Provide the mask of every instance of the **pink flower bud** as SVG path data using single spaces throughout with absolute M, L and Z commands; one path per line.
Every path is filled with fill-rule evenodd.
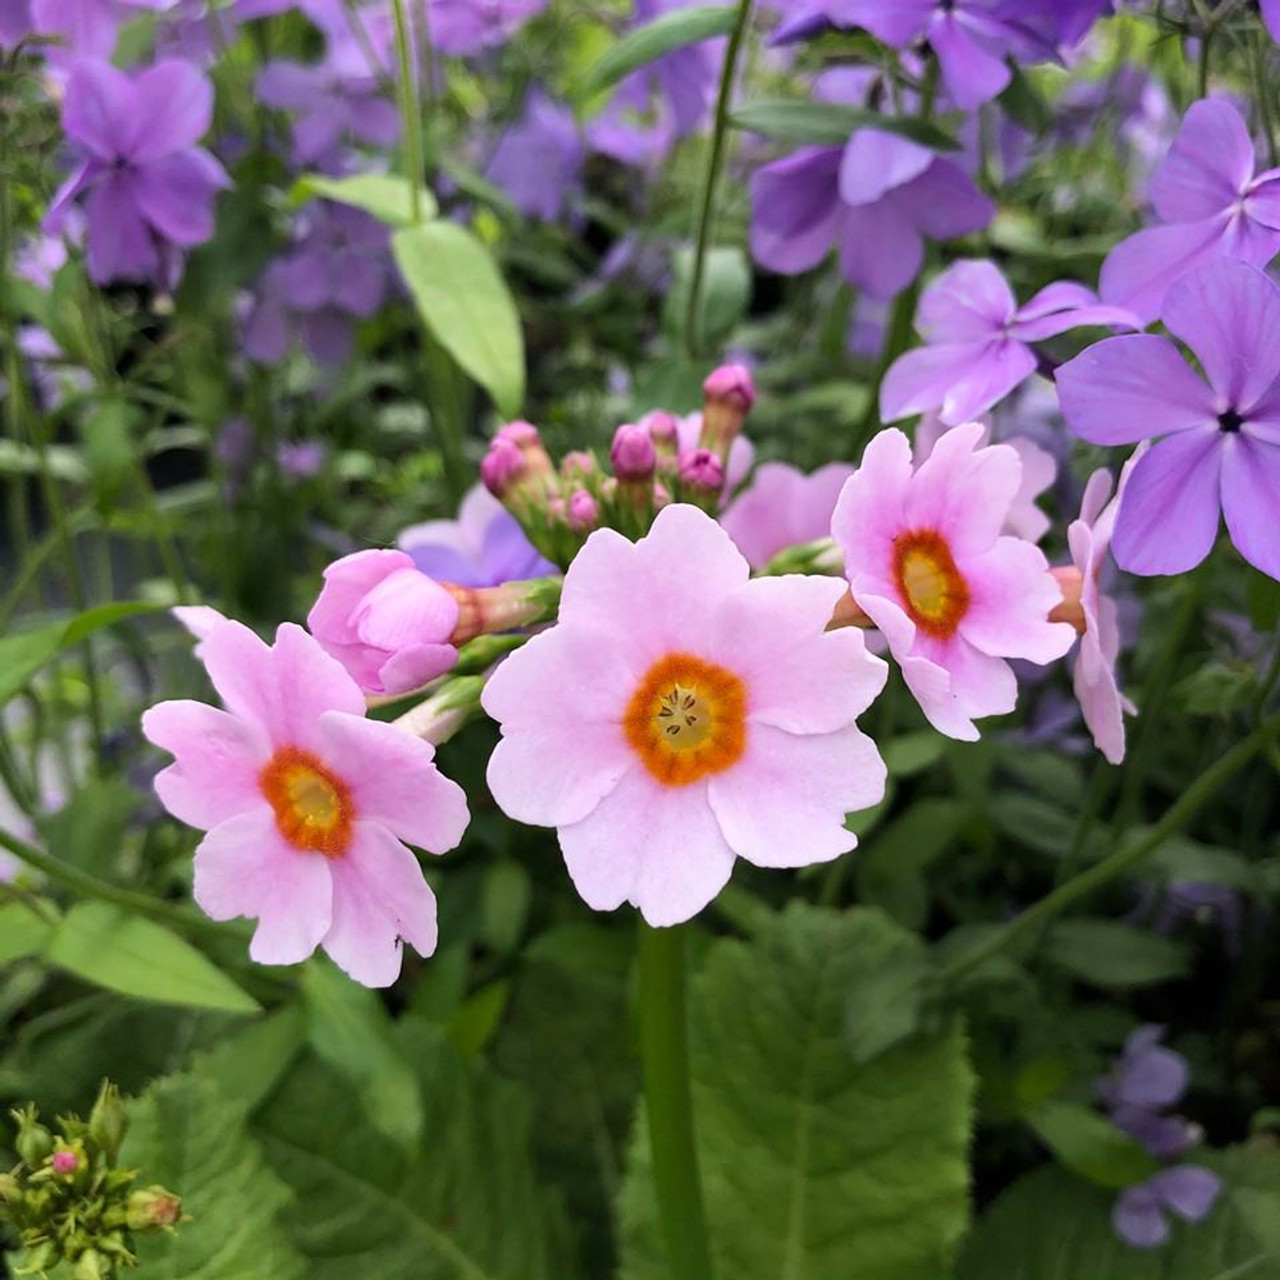
M 534 425 L 526 421 L 518 420 L 506 424 L 500 428 L 495 438 L 509 441 L 523 451 L 533 447 L 541 445 L 540 433 Z
M 724 484 L 724 467 L 719 457 L 709 449 L 698 448 L 681 455 L 679 463 L 679 479 L 684 486 L 705 493 L 719 494 Z
M 491 442 L 480 468 L 482 481 L 491 493 L 501 500 L 513 490 L 527 469 L 525 458 L 518 445 L 500 435 Z
M 610 456 L 615 474 L 620 481 L 646 481 L 653 475 L 656 459 L 654 444 L 648 432 L 643 427 L 632 424 L 625 424 L 618 427 L 613 440 Z
M 560 463 L 560 473 L 563 479 L 570 482 L 582 481 L 597 474 L 599 469 L 596 457 L 591 452 L 576 450 L 565 454 Z
M 645 415 L 641 420 L 641 425 L 645 427 L 654 443 L 661 451 L 678 449 L 679 435 L 679 425 L 675 416 L 667 412 L 659 410 Z
M 76 1152 L 69 1150 L 58 1150 L 51 1156 L 51 1166 L 55 1174 L 66 1176 L 74 1174 L 80 1167 L 80 1157 Z
M 742 364 L 727 364 L 718 367 L 704 381 L 703 388 L 705 401 L 709 403 L 727 403 L 735 406 L 744 414 L 753 407 L 757 396 L 751 371 Z
M 575 532 L 582 534 L 590 532 L 598 526 L 600 513 L 598 502 L 592 494 L 582 488 L 572 493 L 568 501 L 568 523 Z
M 666 485 L 660 482 L 655 482 L 653 492 L 653 504 L 655 511 L 661 509 L 670 504 L 672 500 L 672 496 L 671 492 Z

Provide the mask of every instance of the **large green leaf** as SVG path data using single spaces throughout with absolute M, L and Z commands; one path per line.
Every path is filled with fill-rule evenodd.
M 314 198 L 324 198 L 363 210 L 387 225 L 394 227 L 407 227 L 413 223 L 412 188 L 407 178 L 385 174 L 362 174 L 336 178 L 318 174 L 306 174 L 297 179 L 291 193 L 292 200 L 298 204 Z M 423 220 L 434 218 L 438 212 L 436 202 L 430 191 L 419 189 L 419 215 Z
M 75 906 L 58 925 L 45 950 L 47 961 L 95 985 L 132 996 L 165 1003 L 239 1013 L 257 1012 L 259 1005 L 200 952 L 166 927 L 104 903 L 88 902 Z
M 0 903 L 0 965 L 37 953 L 44 947 L 56 927 L 56 907 L 42 900 L 19 899 Z
M 469 1069 L 447 1043 L 441 1029 L 412 1018 L 399 1026 L 403 1056 L 414 1065 L 423 1092 L 424 1118 L 422 1141 L 410 1153 L 375 1130 L 348 1081 L 314 1056 L 302 1059 L 255 1118 L 255 1128 L 274 1167 L 299 1193 L 288 1219 L 296 1245 L 310 1258 L 309 1280 L 565 1280 L 570 1275 L 557 1252 L 554 1228 L 557 1204 L 538 1187 L 529 1152 L 529 1111 L 523 1091 L 479 1068 Z
M 679 48 L 715 37 L 729 35 L 737 22 L 737 8 L 732 6 L 682 7 L 666 13 L 649 23 L 632 31 L 612 45 L 592 66 L 585 77 L 581 89 L 582 97 L 588 97 L 614 84 L 638 69 Z
M 894 134 L 939 151 L 959 150 L 959 143 L 938 126 L 914 117 L 895 117 L 836 103 L 783 99 L 761 99 L 744 105 L 733 112 L 731 122 L 738 128 L 784 142 L 837 146 L 842 146 L 856 128 L 870 128 Z
M 1118 988 L 1146 986 L 1184 976 L 1190 968 L 1191 958 L 1187 948 L 1178 942 L 1117 921 L 1082 917 L 1055 921 L 1045 937 L 1045 960 L 1080 980 L 1105 988 Z
M 525 356 L 520 321 L 515 303 L 488 249 L 468 230 L 449 221 L 435 221 L 397 231 L 392 238 L 393 253 L 427 328 L 465 371 L 488 391 L 503 414 L 514 418 L 521 408 L 525 386 Z
M 190 1220 L 179 1225 L 176 1235 L 139 1239 L 140 1274 L 148 1280 L 301 1280 L 309 1274 L 305 1257 L 293 1247 L 278 1218 L 290 1199 L 290 1191 L 266 1164 L 259 1146 L 247 1132 L 243 1107 L 227 1098 L 208 1078 L 179 1075 L 158 1080 L 130 1108 L 130 1128 L 122 1154 L 122 1165 L 140 1168 L 142 1186 L 157 1183 L 180 1195 Z
M 970 1133 L 973 1081 L 960 1028 L 938 1039 L 916 1038 L 859 1067 L 845 1048 L 845 1006 L 861 975 L 897 959 L 909 964 L 922 950 L 918 941 L 873 910 L 841 914 L 796 903 L 751 942 L 717 942 L 692 990 L 690 1023 L 695 1112 L 707 1208 L 718 1275 L 748 1280 L 941 1280 L 968 1221 L 966 1152 Z M 643 1126 L 623 1203 L 625 1280 L 667 1280 L 657 1237 Z
M 1115 1196 L 1055 1168 L 1042 1168 L 1018 1180 L 983 1216 L 969 1240 L 958 1271 L 959 1280 L 1280 1280 L 1280 1151 L 1261 1143 L 1222 1152 L 1195 1153 L 1194 1162 L 1212 1167 L 1224 1179 L 1224 1191 L 1208 1219 L 1195 1225 L 1174 1221 L 1170 1243 L 1156 1250 L 1137 1250 L 1116 1237 L 1110 1219 Z

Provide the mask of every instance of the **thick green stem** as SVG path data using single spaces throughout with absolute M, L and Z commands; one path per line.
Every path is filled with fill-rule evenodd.
M 718 192 L 727 152 L 730 108 L 738 61 L 752 11 L 752 0 L 740 0 L 736 24 L 730 36 L 719 87 L 710 152 L 703 187 L 692 275 L 690 280 L 685 327 L 686 346 L 690 356 L 695 358 L 700 354 L 702 301 L 704 289 L 706 261 L 709 250 Z
M 1058 887 L 988 938 L 986 942 L 960 955 L 942 971 L 944 980 L 952 982 L 968 974 L 1081 899 L 1106 886 L 1146 858 L 1194 817 L 1201 807 L 1244 766 L 1270 746 L 1280 734 L 1280 716 L 1276 716 L 1223 755 L 1196 780 L 1141 839 L 1117 851 Z
M 679 927 L 656 929 L 641 921 L 638 943 L 640 984 L 639 1025 L 654 1182 L 663 1237 L 667 1248 L 671 1280 L 711 1280 L 712 1274 L 696 1151 L 689 1069 L 683 930 Z
M 404 0 L 392 0 L 397 62 L 399 103 L 402 120 L 408 179 L 411 185 L 411 218 L 414 225 L 422 222 L 422 205 L 421 194 L 424 184 L 424 163 L 421 130 L 421 117 L 418 103 L 409 28 Z

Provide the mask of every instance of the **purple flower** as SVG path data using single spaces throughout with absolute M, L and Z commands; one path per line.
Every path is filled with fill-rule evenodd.
M 468 56 L 505 43 L 520 26 L 546 8 L 547 0 L 430 0 L 429 24 L 435 47 L 445 55 Z
M 410 555 L 418 570 L 434 579 L 464 587 L 492 587 L 507 582 L 541 577 L 558 572 L 529 542 L 518 522 L 483 485 L 475 485 L 464 498 L 456 520 L 434 520 L 406 528 L 397 539 L 399 547 Z
M 1162 1170 L 1144 1183 L 1126 1189 L 1117 1197 L 1112 1214 L 1113 1227 L 1119 1237 L 1135 1248 L 1154 1248 L 1164 1243 L 1169 1235 L 1169 1214 L 1191 1222 L 1200 1222 L 1210 1213 L 1221 1191 L 1221 1180 L 1214 1172 L 1200 1166 L 1184 1165 Z
M 1280 291 L 1260 270 L 1237 261 L 1220 261 L 1194 272 L 1169 291 L 1162 313 L 1163 324 L 1197 356 L 1205 378 L 1192 371 L 1171 339 L 1153 335 L 1127 335 L 1098 342 L 1057 371 L 1062 410 L 1073 432 L 1096 445 L 1130 444 L 1160 434 L 1167 436 L 1140 460 L 1132 475 L 1116 523 L 1113 546 L 1116 561 L 1129 572 L 1147 575 L 1183 573 L 1203 561 L 1215 542 L 1222 510 L 1234 545 L 1249 564 L 1280 580 L 1280 544 L 1275 517 L 1280 508 Z
M 1162 1044 L 1166 1028 L 1157 1025 L 1147 1024 L 1133 1030 L 1126 1039 L 1121 1055 L 1108 1076 L 1097 1084 L 1098 1095 L 1110 1109 L 1137 1108 L 1155 1111 L 1175 1105 L 1182 1100 L 1189 1083 L 1190 1073 L 1185 1057 Z
M 33 21 L 31 14 L 30 0 L 6 0 L 0 7 L 0 48 L 14 48 L 32 33 Z
M 923 239 L 952 239 L 987 226 L 996 209 L 956 164 L 907 139 L 872 128 L 856 129 L 845 147 L 807 147 L 761 168 L 752 176 L 751 248 L 757 261 L 780 274 L 798 274 L 821 264 L 833 244 L 837 244 L 844 277 L 878 300 L 894 297 L 918 274 L 923 260 Z
M 840 491 L 855 468 L 843 463 L 832 462 L 807 475 L 798 469 L 781 462 L 766 462 L 757 469 L 751 484 L 722 514 L 721 522 L 754 570 L 760 569 L 774 556 L 784 549 L 829 536 L 832 516 Z
M 106 63 L 85 58 L 73 66 L 63 106 L 63 129 L 87 154 L 58 192 L 46 218 L 46 230 L 59 231 L 70 203 L 87 191 L 88 265 L 90 275 L 99 285 L 121 280 L 152 281 L 172 287 L 181 271 L 181 251 L 207 241 L 214 231 L 214 201 L 217 190 L 231 185 L 221 165 L 196 143 L 210 127 L 214 94 L 209 80 L 194 65 L 167 59 L 132 77 Z
M 904 354 L 889 369 L 880 391 L 880 412 L 885 423 L 936 408 L 948 426 L 970 421 L 1005 397 L 1035 371 L 1038 362 L 1030 344 L 1082 325 L 1120 325 L 1137 329 L 1137 319 L 1124 310 L 1099 304 L 1095 295 L 1082 285 L 1060 281 L 1043 289 L 1021 308 L 996 264 L 984 259 L 957 261 L 923 292 L 916 314 L 916 326 L 929 345 Z
M 1280 43 L 1280 0 L 1259 0 L 1263 19 L 1273 39 Z
M 163 11 L 172 7 L 179 0 L 30 0 L 31 25 L 41 34 L 58 37 L 73 55 L 108 58 L 115 48 L 118 27 L 123 17 L 133 10 Z
M 528 216 L 548 220 L 555 219 L 579 184 L 584 160 L 584 146 L 573 112 L 536 89 L 530 96 L 522 120 L 504 133 L 488 165 L 487 177 L 510 196 L 514 204 Z
M 282 474 L 297 479 L 307 479 L 318 475 L 323 469 L 329 455 L 329 448 L 324 442 L 315 440 L 305 440 L 296 442 L 283 442 L 278 445 L 276 451 L 277 464 Z
M 1236 108 L 1223 99 L 1208 99 L 1193 104 L 1169 153 L 1152 177 L 1151 194 L 1155 211 L 1163 225 L 1144 229 L 1122 240 L 1108 255 L 1101 272 L 1100 291 L 1104 301 L 1133 310 L 1145 325 L 1159 316 L 1166 293 L 1185 274 L 1222 256 L 1264 267 L 1280 249 L 1280 168 L 1255 175 L 1255 155 L 1248 129 Z

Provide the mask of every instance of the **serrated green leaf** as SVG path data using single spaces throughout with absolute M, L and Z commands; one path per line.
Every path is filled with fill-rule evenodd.
M 1028 1124 L 1066 1167 L 1101 1187 L 1116 1190 L 1144 1181 L 1158 1171 L 1160 1165 L 1143 1146 L 1096 1111 L 1080 1104 L 1053 1099 L 1039 1105 L 1024 1115 Z
M 735 127 L 780 141 L 803 144 L 843 146 L 855 129 L 869 128 L 894 134 L 937 151 L 957 151 L 961 144 L 936 125 L 918 118 L 888 116 L 872 111 L 836 103 L 782 99 L 760 99 L 744 105 L 732 113 L 731 122 Z
M 991 1206 L 971 1235 L 957 1273 L 959 1280 L 1280 1280 L 1280 1246 L 1275 1226 L 1280 1220 L 1280 1151 L 1262 1142 L 1221 1152 L 1195 1152 L 1193 1160 L 1216 1171 L 1224 1181 L 1223 1193 L 1208 1218 L 1199 1224 L 1172 1220 L 1170 1241 L 1159 1249 L 1137 1250 L 1117 1238 L 1111 1220 L 1114 1194 L 1084 1182 L 1057 1168 L 1043 1168 L 1021 1178 Z
M 372 1127 L 346 1080 L 316 1058 L 303 1058 L 260 1111 L 253 1125 L 275 1170 L 295 1188 L 298 1198 L 287 1216 L 295 1242 L 311 1261 L 308 1280 L 567 1280 L 573 1274 L 557 1251 L 557 1202 L 540 1189 L 529 1153 L 529 1109 L 522 1090 L 479 1067 L 468 1069 L 437 1028 L 413 1018 L 398 1027 L 399 1048 L 417 1072 L 426 1110 L 422 1141 L 411 1153 L 388 1141 Z
M 294 204 L 300 204 L 315 198 L 329 199 L 364 211 L 390 227 L 408 227 L 414 223 L 411 185 L 405 177 L 382 174 L 362 174 L 343 177 L 330 177 L 319 174 L 306 174 L 297 179 L 289 196 Z M 420 219 L 427 220 L 437 217 L 438 207 L 430 190 L 419 189 Z
M 511 294 L 487 248 L 466 229 L 448 221 L 438 221 L 399 230 L 392 238 L 393 254 L 426 326 L 462 369 L 489 392 L 501 412 L 509 418 L 518 415 L 525 391 L 525 355 L 519 316 Z
M 38 953 L 43 949 L 56 926 L 56 910 L 51 903 L 42 903 L 40 910 L 30 901 L 22 899 L 0 903 L 0 966 Z
M 309 1275 L 306 1258 L 293 1247 L 278 1218 L 292 1197 L 289 1190 L 267 1165 L 259 1147 L 246 1130 L 244 1107 L 223 1095 L 211 1080 L 191 1075 L 159 1079 L 129 1107 L 130 1127 L 121 1156 L 123 1166 L 140 1168 L 142 1185 L 159 1184 L 181 1196 L 186 1220 L 173 1236 L 138 1237 L 139 1273 L 149 1280 L 302 1280 Z
M 579 91 L 580 97 L 587 98 L 616 83 L 640 68 L 677 49 L 709 39 L 730 34 L 737 21 L 737 7 L 709 6 L 680 8 L 666 13 L 646 25 L 633 30 L 613 44 L 593 65 L 585 76 Z
M 1044 959 L 1049 963 L 1076 978 L 1104 988 L 1129 988 L 1146 986 L 1184 976 L 1190 968 L 1190 956 L 1185 946 L 1176 941 L 1115 921 L 1084 917 L 1057 921 L 1050 927 L 1045 940 Z
M 75 905 L 59 924 L 45 950 L 47 961 L 94 985 L 124 994 L 163 1003 L 237 1013 L 257 1012 L 260 1005 L 195 948 L 164 926 L 104 903 L 88 902 Z
M 961 1029 L 937 1039 L 918 1038 L 861 1067 L 853 1062 L 844 1042 L 847 994 L 866 971 L 920 954 L 920 943 L 877 912 L 861 910 L 843 914 L 795 903 L 751 943 L 717 941 L 692 989 L 690 1020 L 692 1071 L 699 1152 L 717 1274 L 739 1280 L 940 1280 L 968 1219 L 966 1154 L 970 1130 L 973 1081 Z M 667 1280 L 647 1174 L 647 1142 L 642 1126 L 623 1201 L 624 1245 L 622 1280 Z

